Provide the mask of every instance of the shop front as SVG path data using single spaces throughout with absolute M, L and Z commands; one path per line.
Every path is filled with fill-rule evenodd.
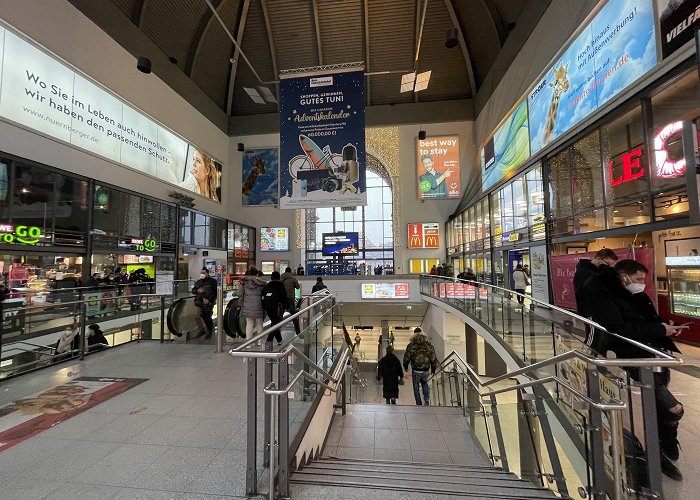
M 238 285 L 238 281 L 256 261 L 255 245 L 257 229 L 230 221 L 228 222 L 227 245 L 227 259 L 228 263 L 226 277 L 226 290 L 236 290 Z
M 179 241 L 180 239 L 177 270 L 177 280 L 184 285 L 186 280 L 194 281 L 198 279 L 202 268 L 207 268 L 211 276 L 222 282 L 228 273 L 227 234 L 229 224 L 226 220 L 196 211 L 180 208 L 179 213 Z

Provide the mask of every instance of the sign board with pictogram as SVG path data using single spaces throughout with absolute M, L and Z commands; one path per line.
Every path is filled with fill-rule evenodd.
M 408 224 L 408 236 L 407 240 L 409 249 L 425 249 L 423 248 L 435 249 L 439 249 L 439 229 L 440 225 L 437 223 L 417 223 L 413 224 Z

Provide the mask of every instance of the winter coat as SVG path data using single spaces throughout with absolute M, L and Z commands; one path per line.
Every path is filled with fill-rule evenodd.
M 290 272 L 286 272 L 281 275 L 281 281 L 285 287 L 288 299 L 291 301 L 295 299 L 295 290 L 300 289 L 300 285 L 296 277 Z
M 386 399 L 399 397 L 399 380 L 403 379 L 404 373 L 400 362 L 394 353 L 388 353 L 378 362 L 378 378 L 383 378 L 383 397 Z
M 318 291 L 325 289 L 327 289 L 327 286 L 322 282 L 318 282 L 313 286 L 312 291 L 312 293 L 316 293 Z
M 427 336 L 422 333 L 418 333 L 412 338 L 407 347 L 404 355 L 403 364 L 404 369 L 408 371 L 408 365 L 411 364 L 413 370 L 420 371 L 427 371 L 429 368 L 434 374 L 437 364 L 437 359 L 435 350 Z
M 528 284 L 528 280 L 527 275 L 522 269 L 516 269 L 513 273 L 513 284 L 515 290 L 525 290 Z
M 585 294 L 584 289 L 588 280 L 599 273 L 599 268 L 592 264 L 591 259 L 580 259 L 576 266 L 576 271 L 573 280 L 573 284 L 577 306 L 577 313 L 585 318 L 589 316 L 585 301 Z
M 261 293 L 262 297 L 271 292 L 276 295 L 279 299 L 278 303 L 281 307 L 282 311 L 289 309 L 289 301 L 284 284 L 278 280 L 273 280 L 266 284 Z M 280 313 L 277 305 L 275 305 L 275 309 L 271 309 L 272 306 L 268 307 L 263 304 L 263 308 L 270 318 L 272 319 L 272 315 L 269 313 Z
M 648 296 L 644 293 L 632 294 L 624 288 L 614 268 L 604 268 L 596 275 L 589 279 L 584 288 L 585 302 L 591 317 L 608 331 L 647 345 L 653 348 L 667 351 L 680 352 L 671 338 L 667 336 L 663 325 L 664 321 L 657 313 Z M 651 357 L 650 353 L 629 343 L 597 330 L 594 337 L 593 349 L 604 355 L 610 350 L 620 358 L 640 358 Z
M 204 298 L 208 299 L 209 303 L 205 305 L 212 308 L 216 301 L 217 293 L 217 282 L 214 278 L 208 277 L 196 281 L 193 287 L 192 292 L 195 296 L 194 304 L 199 307 L 204 306 Z M 197 292 L 199 288 L 203 289 L 202 293 Z
M 264 318 L 264 312 L 261 301 L 262 291 L 267 282 L 257 276 L 244 276 L 240 281 L 238 293 L 242 317 L 259 318 Z

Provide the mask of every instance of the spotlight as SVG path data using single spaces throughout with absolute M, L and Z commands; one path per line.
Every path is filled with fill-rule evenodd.
M 456 27 L 451 27 L 447 29 L 446 33 L 445 48 L 453 48 L 457 46 L 459 42 L 459 33 Z
M 427 135 L 426 131 L 422 130 L 420 130 L 418 134 L 419 141 L 420 140 L 425 140 L 427 136 Z
M 143 56 L 139 56 L 137 60 L 137 69 L 142 72 L 146 74 L 150 74 L 151 72 L 151 60 Z
M 238 143 L 237 146 L 237 151 L 241 152 L 245 151 L 245 148 L 244 143 Z

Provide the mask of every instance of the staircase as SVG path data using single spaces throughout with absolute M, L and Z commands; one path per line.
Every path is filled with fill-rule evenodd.
M 294 489 L 295 485 L 315 485 L 321 487 L 337 487 L 357 490 L 357 498 L 375 498 L 367 490 L 377 490 L 422 493 L 426 499 L 434 495 L 443 495 L 464 498 L 519 499 L 544 499 L 557 498 L 553 492 L 535 486 L 530 482 L 519 479 L 513 474 L 491 467 L 452 465 L 428 463 L 403 462 L 360 459 L 344 459 L 324 457 L 293 473 L 290 481 Z M 309 494 L 314 490 L 307 487 L 304 492 Z M 379 493 L 376 498 L 386 498 L 385 494 Z M 349 495 L 345 498 L 356 498 Z

